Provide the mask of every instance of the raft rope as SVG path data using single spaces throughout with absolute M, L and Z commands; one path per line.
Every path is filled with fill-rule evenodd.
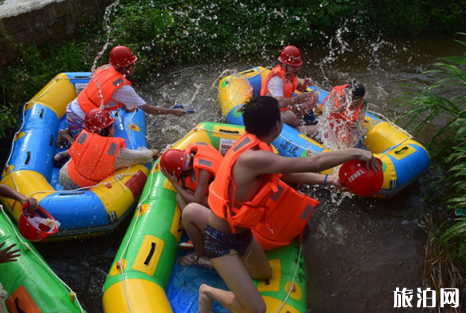
M 297 273 L 299 266 L 299 262 L 301 258 L 302 254 L 303 245 L 301 242 L 298 258 L 296 264 L 295 270 L 291 281 L 289 290 L 286 297 L 283 301 L 282 305 L 280 307 L 277 311 L 277 313 L 279 313 L 286 303 L 292 291 L 293 292 L 295 290 L 294 283 Z
M 45 263 L 33 249 L 31 249 L 28 243 L 24 241 L 18 233 L 11 220 L 6 213 L 2 205 L 0 205 L 1 210 L 3 215 L 4 215 L 14 231 L 16 236 L 21 243 L 25 246 L 27 250 L 31 252 L 37 259 L 51 274 L 51 275 L 56 277 L 70 292 L 70 297 L 72 301 L 72 302 L 76 301 L 81 311 L 81 312 L 85 313 L 79 301 L 76 293 L 57 275 L 55 273 L 48 265 L 49 264 Z

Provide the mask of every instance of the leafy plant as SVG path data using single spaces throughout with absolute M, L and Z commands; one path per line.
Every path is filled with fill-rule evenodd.
M 443 77 L 432 86 L 424 87 L 416 87 L 417 91 L 406 93 L 406 97 L 399 99 L 401 107 L 407 107 L 408 111 L 400 120 L 407 120 L 407 126 L 413 125 L 415 132 L 420 131 L 434 119 L 440 116 L 448 118 L 446 125 L 440 129 L 430 142 L 429 147 L 436 148 L 435 152 L 447 156 L 442 160 L 449 168 L 447 179 L 452 195 L 443 202 L 456 210 L 466 210 L 466 52 L 464 55 L 440 58 L 438 63 L 433 64 L 434 68 L 424 74 L 434 73 Z M 442 236 L 442 242 L 458 237 L 466 236 L 466 216 L 455 219 L 457 223 L 446 230 Z M 466 42 L 458 40 L 456 41 L 466 47 Z M 448 99 L 441 95 L 455 95 Z M 458 33 L 465 36 L 466 33 Z

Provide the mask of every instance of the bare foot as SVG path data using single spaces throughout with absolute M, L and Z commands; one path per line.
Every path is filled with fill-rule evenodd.
M 209 298 L 208 291 L 211 287 L 205 284 L 202 284 L 199 289 L 199 313 L 213 313 L 213 309 L 212 304 L 213 306 L 213 300 Z
M 187 266 L 196 265 L 203 266 L 209 269 L 214 269 L 214 268 L 210 261 L 205 255 L 201 256 L 198 252 L 194 252 L 179 258 L 178 261 L 179 262 L 181 266 Z

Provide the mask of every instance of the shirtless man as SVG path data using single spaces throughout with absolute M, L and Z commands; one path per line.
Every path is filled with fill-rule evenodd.
M 252 235 L 251 230 L 267 212 L 266 201 L 274 191 L 280 177 L 289 182 L 305 184 L 322 184 L 326 176 L 311 172 L 320 172 L 351 160 L 356 159 L 366 162 L 368 167 L 378 172 L 379 166 L 371 152 L 359 149 L 348 149 L 336 152 L 328 152 L 305 158 L 289 158 L 274 154 L 270 144 L 279 135 L 283 127 L 278 102 L 274 97 L 263 96 L 250 100 L 245 106 L 243 116 L 246 132 L 232 147 L 224 157 L 214 181 L 210 186 L 208 201 L 211 211 L 196 203 L 189 204 L 183 212 L 199 211 L 197 223 L 193 224 L 195 235 L 189 233 L 193 229 L 185 228 L 196 247 L 196 236 L 201 236 L 205 226 L 205 238 L 203 251 L 231 291 L 222 290 L 203 284 L 199 290 L 199 312 L 211 313 L 213 300 L 232 312 L 266 312 L 266 305 L 251 278 L 260 279 L 270 279 L 272 272 L 264 251 Z M 329 176 L 326 183 L 342 189 L 346 188 L 336 176 Z

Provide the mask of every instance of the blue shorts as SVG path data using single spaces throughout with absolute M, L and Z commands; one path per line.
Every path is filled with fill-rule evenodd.
M 206 254 L 207 258 L 211 259 L 223 256 L 230 254 L 238 254 L 239 257 L 242 257 L 251 243 L 253 239 L 252 233 L 250 230 L 240 233 L 235 234 L 222 232 L 212 227 L 211 225 L 207 224 L 205 231 L 204 249 Z

